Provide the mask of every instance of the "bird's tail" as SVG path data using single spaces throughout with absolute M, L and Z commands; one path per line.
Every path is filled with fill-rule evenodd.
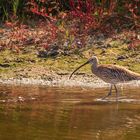
M 134 79 L 135 80 L 140 80 L 140 74 L 138 73 L 133 73 Z
M 137 79 L 138 80 L 140 80 L 140 74 L 138 74 Z

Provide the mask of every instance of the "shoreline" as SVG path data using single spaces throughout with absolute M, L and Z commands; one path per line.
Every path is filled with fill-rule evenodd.
M 56 76 L 52 75 L 52 78 L 49 74 L 49 77 L 43 79 L 41 78 L 36 78 L 32 77 L 28 78 L 12 78 L 4 79 L 0 79 L 0 83 L 4 84 L 17 85 L 22 85 L 20 84 L 27 85 L 40 85 L 52 87 L 91 87 L 89 88 L 94 87 L 94 88 L 101 87 L 106 87 L 110 84 L 105 83 L 99 79 L 95 77 L 93 77 L 90 75 L 79 76 L 69 79 L 69 76 L 68 75 L 62 76 L 58 75 Z
M 72 78 L 74 79 L 68 79 L 68 76 L 61 77 L 53 79 L 45 80 L 46 79 L 29 78 L 24 78 L 18 79 L 14 78 L 4 79 L 0 79 L 0 84 L 11 85 L 19 85 L 28 86 L 26 85 L 35 86 L 41 86 L 52 87 L 65 88 L 69 87 L 70 88 L 87 88 L 91 89 L 102 88 L 107 88 L 111 85 L 108 83 L 106 83 L 96 77 L 90 77 L 88 74 L 88 76 L 81 77 L 83 76 L 77 77 Z M 117 85 L 122 88 L 139 88 L 140 86 L 140 81 L 130 81 L 132 82 L 117 84 Z

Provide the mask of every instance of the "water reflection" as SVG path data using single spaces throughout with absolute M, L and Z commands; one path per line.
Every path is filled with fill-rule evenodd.
M 0 100 L 5 100 L 5 102 L 1 102 L 0 107 L 0 139 L 5 140 L 10 140 L 14 137 L 14 140 L 54 140 L 119 140 L 133 140 L 131 139 L 140 140 L 140 103 L 134 101 L 139 99 L 139 89 L 132 89 L 127 92 L 127 88 L 124 92 L 125 94 L 121 97 L 124 101 L 118 103 L 114 101 L 112 97 L 108 102 L 103 102 L 98 99 L 104 95 L 109 89 L 100 89 L 84 90 L 80 88 L 73 89 L 67 88 L 51 88 L 35 86 L 34 87 L 28 86 L 9 86 L 1 85 L 0 90 Z M 133 98 L 133 102 L 126 102 L 126 100 L 132 100 Z

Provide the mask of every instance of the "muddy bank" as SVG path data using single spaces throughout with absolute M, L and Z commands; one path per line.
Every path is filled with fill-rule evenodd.
M 69 80 L 70 73 L 65 74 L 65 73 L 58 74 L 54 73 L 49 73 L 48 75 L 44 75 L 36 77 L 29 77 L 31 78 L 23 77 L 11 78 L 5 79 L 7 78 L 0 79 L 0 83 L 5 84 L 16 84 L 35 85 L 45 85 L 51 87 L 49 86 L 55 87 L 53 86 L 60 87 L 91 87 L 105 87 L 109 85 L 105 83 L 93 75 L 87 74 L 75 75 L 70 79 Z
M 68 87 L 72 88 L 73 87 L 90 88 L 101 88 L 108 87 L 111 85 L 102 81 L 102 80 L 91 74 L 74 75 L 70 80 L 69 77 L 70 74 L 59 75 L 57 74 L 53 74 L 51 75 L 45 77 L 47 78 L 14 78 L 4 79 L 0 79 L 0 83 L 3 84 L 21 85 L 41 85 L 49 87 Z M 140 87 L 140 81 L 130 81 L 132 82 L 121 84 L 119 84 L 119 87 L 122 88 L 135 88 Z
M 128 49 L 128 43 L 124 40 L 108 38 L 107 40 L 103 39 L 100 41 L 96 39 L 93 45 L 88 46 L 84 48 L 78 49 L 72 52 L 71 53 L 71 48 L 69 53 L 65 54 L 61 52 L 54 55 L 47 55 L 51 51 L 43 50 L 38 50 L 38 48 L 35 44 L 31 44 L 25 47 L 25 45 L 18 53 L 10 49 L 6 48 L 0 51 L 0 83 L 9 84 L 24 84 L 54 86 L 58 86 L 64 87 L 68 86 L 73 87 L 73 86 L 80 87 L 92 87 L 94 88 L 107 87 L 110 85 L 105 83 L 101 80 L 94 76 L 91 71 L 91 66 L 87 65 L 79 70 L 69 81 L 70 74 L 78 67 L 82 64 L 86 62 L 89 58 L 93 56 L 98 56 L 100 64 L 111 64 L 123 66 L 135 72 L 140 73 L 140 50 L 134 50 Z M 139 86 L 139 82 L 132 82 L 130 86 Z M 40 56 L 39 54 L 46 54 Z

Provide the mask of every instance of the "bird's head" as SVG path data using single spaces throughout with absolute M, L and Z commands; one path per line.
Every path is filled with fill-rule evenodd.
M 70 79 L 74 73 L 82 67 L 86 65 L 87 64 L 92 64 L 93 66 L 97 66 L 98 62 L 98 58 L 95 56 L 92 57 L 86 62 L 73 71 L 69 78 Z
M 98 63 L 98 58 L 95 56 L 91 57 L 87 62 L 87 64 L 90 63 L 88 64 L 97 65 Z

